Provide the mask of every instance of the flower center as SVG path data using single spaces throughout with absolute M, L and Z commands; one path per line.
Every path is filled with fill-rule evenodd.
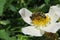
M 49 22 L 50 24 L 50 20 L 51 20 L 49 16 L 47 15 L 43 15 L 42 13 L 43 16 L 36 14 L 38 15 L 34 14 L 33 13 L 31 20 L 32 18 L 32 23 L 37 26 L 46 26 Z M 34 15 L 34 16 L 33 17 L 33 15 Z

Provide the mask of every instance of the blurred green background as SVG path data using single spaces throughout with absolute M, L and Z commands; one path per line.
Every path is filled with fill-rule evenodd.
M 49 12 L 49 10 L 50 6 L 60 4 L 60 0 L 0 0 L 0 40 L 55 40 L 53 38 L 57 38 L 55 39 L 58 40 L 60 40 L 59 37 L 60 39 L 60 35 L 58 34 L 60 34 L 60 30 L 58 30 L 56 34 L 53 34 L 49 35 L 45 34 L 41 37 L 32 37 L 28 35 L 26 35 L 21 32 L 21 28 L 29 25 L 30 24 L 25 23 L 21 17 L 19 13 L 19 10 L 24 7 L 28 9 L 33 12 L 37 11 L 38 8 L 38 11 L 41 11 L 45 13 Z M 53 36 L 55 37 L 52 37 Z

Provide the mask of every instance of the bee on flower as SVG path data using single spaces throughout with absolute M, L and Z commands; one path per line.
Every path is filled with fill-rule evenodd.
M 60 9 L 59 5 L 55 5 L 57 6 L 51 6 L 48 13 L 43 14 L 39 12 L 33 13 L 28 10 L 29 9 L 24 8 L 20 9 L 19 12 L 19 13 L 23 19 L 26 23 L 30 24 L 30 26 L 24 27 L 22 28 L 22 32 L 25 34 L 32 36 L 41 36 L 46 32 L 56 33 L 60 28 L 60 22 L 55 22 L 59 19 L 60 15 Z

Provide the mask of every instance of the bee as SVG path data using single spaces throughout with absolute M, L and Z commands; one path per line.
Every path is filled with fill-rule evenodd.
M 33 20 L 36 19 L 38 19 L 39 21 L 40 17 L 45 18 L 46 18 L 45 14 L 44 14 L 41 12 L 35 12 L 37 13 L 33 13 L 32 16 L 29 17 Z

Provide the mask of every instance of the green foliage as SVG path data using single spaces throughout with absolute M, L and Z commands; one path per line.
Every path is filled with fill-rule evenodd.
M 0 0 L 0 39 L 3 40 L 52 40 L 46 36 L 38 37 L 33 37 L 26 35 L 21 32 L 21 28 L 24 27 L 28 26 L 30 24 L 25 23 L 23 19 L 21 17 L 18 11 L 22 8 L 24 7 L 28 9 L 33 12 L 40 11 L 45 12 L 43 13 L 48 13 L 50 6 L 58 4 L 60 4 L 60 0 Z M 58 36 L 57 38 L 59 38 L 60 36 L 59 37 L 60 31 L 60 30 L 57 32 Z
M 7 20 L 2 20 L 1 22 L 0 20 L 0 24 L 5 25 L 9 24 L 10 22 Z
M 50 0 L 45 0 L 45 3 L 48 4 L 49 4 Z
M 6 0 L 0 0 L 0 16 L 2 16 L 4 5 L 6 2 Z
M 9 5 L 10 10 L 16 12 L 17 10 L 16 9 L 13 5 Z
M 29 40 L 28 37 L 29 36 L 18 35 L 18 40 Z
M 16 38 L 14 37 L 9 37 L 9 34 L 4 30 L 0 30 L 0 38 L 1 38 L 5 40 L 16 40 Z

